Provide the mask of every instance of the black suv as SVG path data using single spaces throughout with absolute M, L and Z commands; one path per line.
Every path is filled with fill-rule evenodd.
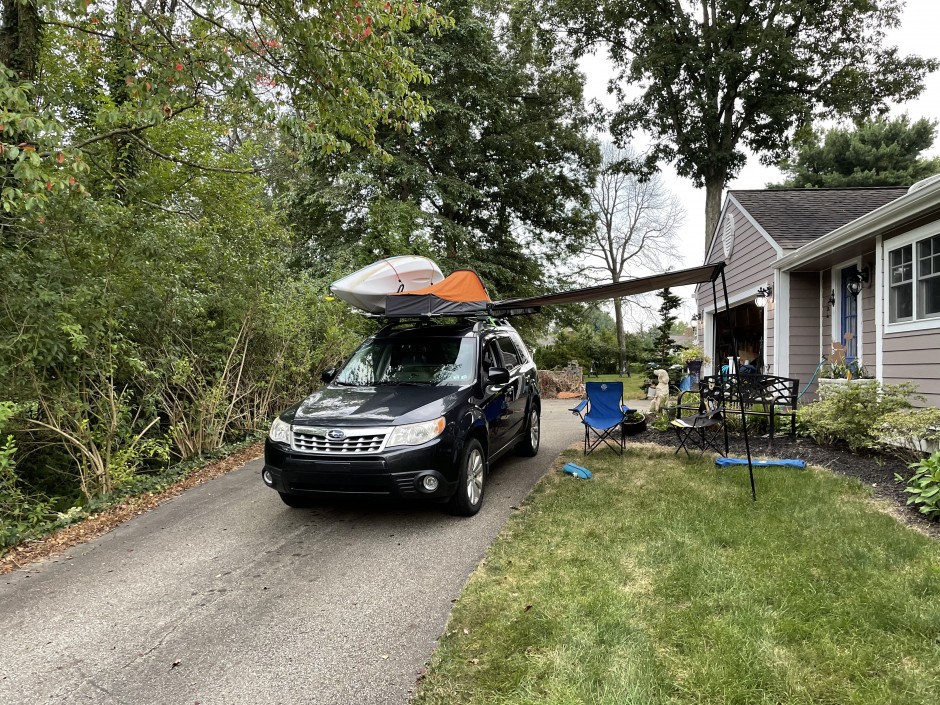
M 388 325 L 365 341 L 340 370 L 324 373 L 325 386 L 275 419 L 266 442 L 262 478 L 291 507 L 308 506 L 313 498 L 322 493 L 392 496 L 447 501 L 453 513 L 470 516 L 481 508 L 489 463 L 512 448 L 529 457 L 538 452 L 540 432 L 540 398 L 535 364 L 516 331 L 504 322 L 475 321 L 457 324 L 413 323 Z

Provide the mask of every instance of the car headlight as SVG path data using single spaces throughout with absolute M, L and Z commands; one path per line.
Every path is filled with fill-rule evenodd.
M 291 437 L 291 425 L 277 417 L 272 424 L 269 433 L 269 437 L 272 441 L 290 445 Z
M 411 446 L 423 444 L 439 436 L 443 431 L 446 425 L 444 416 L 431 421 L 404 425 L 394 427 L 387 442 L 387 446 Z

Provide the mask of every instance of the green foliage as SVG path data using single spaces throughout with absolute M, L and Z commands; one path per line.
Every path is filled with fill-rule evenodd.
M 363 265 L 385 256 L 410 253 L 432 256 L 445 271 L 468 267 L 479 272 L 493 298 L 529 295 L 549 288 L 542 276 L 544 262 L 572 257 L 591 228 L 587 194 L 600 158 L 597 146 L 588 133 L 589 119 L 583 106 L 583 79 L 574 60 L 557 46 L 552 35 L 533 32 L 522 0 L 499 6 L 473 0 L 446 0 L 439 8 L 456 22 L 455 28 L 436 38 L 418 30 L 404 38 L 416 64 L 431 76 L 421 92 L 435 113 L 408 133 L 380 129 L 376 139 L 389 158 L 374 158 L 363 149 L 325 156 L 320 151 L 304 152 L 304 169 L 290 189 L 291 217 L 298 223 L 297 263 L 318 273 Z
M 668 287 L 656 294 L 662 301 L 659 309 L 660 323 L 656 330 L 657 331 L 654 341 L 654 361 L 663 368 L 667 368 L 673 363 L 676 352 L 676 345 L 671 336 L 675 325 L 678 320 L 674 313 L 681 305 L 681 297 L 675 296 Z
M 558 321 L 567 326 L 557 332 L 552 342 L 548 345 L 534 346 L 536 361 L 540 368 L 549 369 L 566 365 L 572 360 L 577 360 L 587 374 L 592 368 L 597 375 L 618 373 L 618 348 L 614 321 L 605 313 L 593 307 L 571 307 L 572 311 L 562 311 Z M 624 338 L 628 355 L 637 358 L 645 357 L 649 348 L 649 337 L 641 333 L 625 333 Z
M 693 345 L 682 349 L 678 355 L 679 360 L 684 364 L 695 361 L 700 361 L 707 363 L 711 361 L 711 357 L 707 355 L 702 347 L 697 345 Z
M 9 402 L 0 402 L 0 548 L 15 544 L 23 533 L 30 531 L 42 523 L 49 514 L 49 506 L 45 501 L 29 494 L 24 490 L 16 472 L 16 462 L 15 457 L 17 450 L 15 439 L 12 434 L 3 435 L 16 411 L 15 405 Z
M 674 413 L 666 408 L 664 408 L 654 415 L 648 413 L 647 416 L 648 426 L 660 432 L 670 432 L 671 428 L 670 424 L 674 417 Z
M 912 495 L 908 500 L 907 505 L 915 505 L 920 513 L 931 519 L 940 519 L 940 452 L 935 452 L 931 456 L 909 466 L 915 472 L 913 476 L 906 480 L 900 475 L 895 476 L 896 481 L 908 483 L 904 490 Z
M 811 437 L 819 444 L 829 444 L 839 441 L 845 442 L 853 451 L 878 447 L 877 434 L 885 419 L 891 413 L 912 408 L 911 400 L 916 392 L 916 384 L 906 383 L 891 385 L 883 385 L 875 381 L 865 381 L 860 383 L 852 383 L 828 389 L 820 400 L 804 406 L 797 411 L 797 424 L 800 432 Z
M 922 153 L 930 149 L 936 137 L 937 122 L 922 118 L 912 123 L 906 115 L 895 119 L 881 118 L 861 121 L 850 127 L 835 127 L 822 134 L 808 126 L 798 132 L 794 142 L 794 154 L 778 164 L 788 178 L 778 186 L 788 188 L 874 186 L 909 186 L 915 182 L 940 172 L 940 158 L 922 158 Z
M 907 409 L 886 414 L 882 419 L 881 424 L 874 428 L 875 439 L 884 450 L 895 453 L 915 462 L 923 457 L 925 445 L 940 442 L 940 409 L 933 407 Z
M 847 362 L 845 361 L 824 365 L 820 370 L 819 377 L 825 379 L 869 379 L 873 377 L 864 366 L 856 359 Z
M 902 4 L 896 0 L 784 0 L 780 2 L 747 2 L 723 0 L 707 3 L 649 2 L 645 0 L 546 0 L 546 21 L 563 25 L 577 53 L 588 53 L 604 45 L 617 72 L 619 105 L 611 123 L 611 132 L 619 139 L 628 140 L 636 129 L 646 130 L 655 140 L 644 163 L 651 170 L 662 160 L 673 162 L 679 174 L 706 188 L 706 235 L 709 239 L 719 216 L 721 190 L 746 162 L 746 150 L 776 161 L 786 154 L 794 130 L 814 117 L 829 118 L 836 116 L 866 117 L 886 112 L 889 102 L 908 100 L 921 94 L 924 76 L 938 67 L 937 60 L 899 54 L 898 48 L 886 44 L 886 32 L 899 23 Z

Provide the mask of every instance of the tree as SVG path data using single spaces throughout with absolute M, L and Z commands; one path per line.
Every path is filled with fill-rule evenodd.
M 681 306 L 682 300 L 667 287 L 656 294 L 662 301 L 659 310 L 661 322 L 657 327 L 654 342 L 654 351 L 657 363 L 665 367 L 670 364 L 671 359 L 676 351 L 676 344 L 671 336 L 678 319 L 673 312 Z
M 495 9 L 477 0 L 446 0 L 440 10 L 455 19 L 455 28 L 437 37 L 416 30 L 409 37 L 415 63 L 432 77 L 421 93 L 435 112 L 410 133 L 385 131 L 378 142 L 391 159 L 374 159 L 360 149 L 345 155 L 311 154 L 293 193 L 291 213 L 302 239 L 298 244 L 301 265 L 326 270 L 339 263 L 362 264 L 384 256 L 406 253 L 429 254 L 445 269 L 472 267 L 482 275 L 494 297 L 524 295 L 542 290 L 543 259 L 562 260 L 579 251 L 590 226 L 587 196 L 599 158 L 597 146 L 587 133 L 589 120 L 583 105 L 583 81 L 573 60 L 549 37 L 531 33 L 523 0 Z
M 618 141 L 627 141 L 636 129 L 648 130 L 655 141 L 643 165 L 651 171 L 661 159 L 674 163 L 677 172 L 706 190 L 706 251 L 720 215 L 722 189 L 746 162 L 746 148 L 772 164 L 786 154 L 794 129 L 817 117 L 866 117 L 886 111 L 886 102 L 910 100 L 922 91 L 924 75 L 938 67 L 937 60 L 900 55 L 896 47 L 885 45 L 885 30 L 898 26 L 902 3 L 898 0 L 728 0 L 656 2 L 645 0 L 548 0 L 554 18 L 562 23 L 579 55 L 605 45 L 617 72 L 615 86 L 619 104 L 609 128 Z
M 592 209 L 596 219 L 594 230 L 588 240 L 584 254 L 588 259 L 579 271 L 594 280 L 619 282 L 626 276 L 637 276 L 642 270 L 658 272 L 665 270 L 664 261 L 674 249 L 674 243 L 683 215 L 678 200 L 666 191 L 660 179 L 655 175 L 643 180 L 634 174 L 625 172 L 617 166 L 636 160 L 636 152 L 631 149 L 618 149 L 607 143 L 602 148 L 603 166 L 591 194 Z M 618 296 L 614 301 L 620 372 L 629 371 L 624 325 L 623 300 Z
M 795 140 L 795 154 L 780 162 L 778 166 L 789 177 L 775 188 L 788 188 L 875 186 L 908 186 L 920 180 L 940 172 L 940 158 L 924 158 L 920 155 L 933 145 L 936 135 L 937 122 L 922 118 L 912 123 L 906 115 L 895 119 L 877 119 L 861 121 L 852 127 L 835 127 L 823 134 L 809 127 L 798 134 Z
M 425 3 L 392 4 L 376 0 L 331 3 L 327 13 L 313 0 L 291 3 L 258 3 L 247 0 L 107 0 L 96 2 L 61 3 L 50 0 L 4 0 L 0 40 L 0 95 L 13 108 L 0 126 L 0 152 L 3 212 L 37 211 L 52 192 L 83 190 L 76 168 L 85 147 L 103 142 L 114 146 L 125 164 L 132 161 L 128 148 L 177 162 L 192 161 L 175 150 L 157 153 L 146 139 L 151 128 L 229 96 L 249 106 L 255 118 L 277 126 L 304 143 L 328 151 L 346 151 L 354 144 L 379 153 L 375 137 L 381 127 L 409 130 L 413 121 L 428 115 L 427 105 L 412 88 L 428 79 L 397 41 L 401 34 L 419 25 L 434 33 L 452 24 Z M 55 79 L 67 74 L 84 78 L 77 84 L 57 85 Z M 220 144 L 207 156 L 206 165 L 226 149 Z M 62 97 L 69 97 L 77 112 L 65 112 Z M 52 70 L 48 77 L 36 70 L 42 63 Z

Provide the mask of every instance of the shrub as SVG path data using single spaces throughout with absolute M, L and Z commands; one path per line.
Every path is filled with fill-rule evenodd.
M 940 519 L 940 452 L 935 452 L 930 457 L 908 466 L 916 472 L 907 482 L 906 492 L 912 495 L 908 500 L 907 505 L 916 505 L 920 513 L 931 519 Z M 899 482 L 905 482 L 903 477 L 898 474 L 894 478 Z
M 912 462 L 916 462 L 924 456 L 924 444 L 940 440 L 940 409 L 931 407 L 891 412 L 885 415 L 880 426 L 874 429 L 875 440 L 885 449 L 889 450 Z
M 4 436 L 3 432 L 16 411 L 15 405 L 10 402 L 0 402 L 0 549 L 15 544 L 19 538 L 43 522 L 49 513 L 48 504 L 41 499 L 29 494 L 24 490 L 17 474 L 15 457 L 17 450 L 14 436 L 9 434 Z
M 873 381 L 860 384 L 849 384 L 843 387 L 827 390 L 825 397 L 800 409 L 797 413 L 798 428 L 802 434 L 810 436 L 819 444 L 829 444 L 843 440 L 854 452 L 861 449 L 880 447 L 875 435 L 887 414 L 912 407 L 911 398 L 916 390 L 916 385 L 909 383 L 886 385 Z

